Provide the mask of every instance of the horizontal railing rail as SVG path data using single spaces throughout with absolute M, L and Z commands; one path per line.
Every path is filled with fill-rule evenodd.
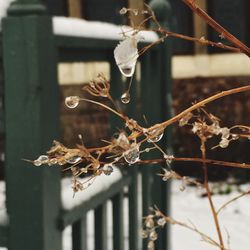
M 131 182 L 131 177 L 132 176 L 128 175 L 127 176 L 123 176 L 123 178 L 116 183 L 112 184 L 113 185 L 106 190 L 97 194 L 89 200 L 85 201 L 83 201 L 81 205 L 75 207 L 69 210 L 62 210 L 62 212 L 59 218 L 59 227 L 62 229 L 66 228 L 65 227 L 74 223 L 90 210 L 94 209 L 109 199 L 113 198 L 116 195 L 122 192 L 123 194 L 123 190 L 125 186 L 130 186 Z

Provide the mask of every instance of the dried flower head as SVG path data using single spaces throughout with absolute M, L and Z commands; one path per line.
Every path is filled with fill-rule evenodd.
M 97 79 L 92 81 L 85 86 L 84 85 L 83 90 L 87 91 L 88 92 L 92 95 L 95 96 L 108 97 L 111 95 L 109 94 L 110 88 L 110 84 L 109 82 L 103 74 L 99 74 Z
M 79 191 L 83 190 L 83 188 L 84 188 L 82 183 L 77 179 L 75 178 L 73 178 L 72 183 L 72 188 L 74 193 L 78 192 Z
M 179 126 L 181 127 L 186 125 L 186 123 L 187 125 L 189 121 L 193 116 L 193 115 L 191 112 L 187 114 L 179 120 Z

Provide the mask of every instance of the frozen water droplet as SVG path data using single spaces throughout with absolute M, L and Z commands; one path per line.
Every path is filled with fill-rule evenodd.
M 64 160 L 60 160 L 62 161 L 58 161 L 58 165 L 62 166 L 66 164 L 67 162 Z
M 229 140 L 228 140 L 224 138 L 220 141 L 219 146 L 222 148 L 226 148 L 229 144 Z
M 73 156 L 75 157 L 72 157 L 66 160 L 67 163 L 71 164 L 75 164 L 81 161 L 81 157 L 77 156 Z
M 37 160 L 43 162 L 47 161 L 49 159 L 47 155 L 42 155 L 40 156 L 39 156 Z
M 56 158 L 52 158 L 50 161 L 50 162 L 52 165 L 57 164 L 57 159 Z
M 160 226 L 164 226 L 166 223 L 166 222 L 165 218 L 161 218 L 157 220 L 157 224 Z
M 127 77 L 131 77 L 133 75 L 135 67 L 134 66 L 132 67 L 127 66 L 121 67 L 119 65 L 119 68 L 123 75 Z
M 147 245 L 147 249 L 150 250 L 154 250 L 155 248 L 155 246 L 154 241 L 150 240 Z
M 164 175 L 162 179 L 164 181 L 168 181 L 172 176 L 173 175 L 169 176 L 171 175 L 167 176 L 169 175 Z
M 123 132 L 121 132 L 116 140 L 117 144 L 122 148 L 128 148 L 128 147 L 130 144 L 128 139 L 125 133 Z
M 42 164 L 42 162 L 37 160 L 36 160 L 32 163 L 36 166 L 41 166 Z
M 223 140 L 224 139 L 228 139 L 230 135 L 230 130 L 226 127 L 220 129 L 222 130 L 220 131 L 222 135 Z
M 185 191 L 186 188 L 184 184 L 182 184 L 179 188 L 179 189 L 181 192 Z
M 169 170 L 164 169 L 164 173 L 162 179 L 164 181 L 166 181 L 173 177 L 174 175 L 172 171 L 167 171 Z
M 122 15 L 126 14 L 128 10 L 127 8 L 123 7 L 124 8 L 120 9 L 119 13 Z
M 163 136 L 164 133 L 162 129 L 155 129 L 149 132 L 147 132 L 147 134 L 150 138 L 146 141 L 150 142 L 148 143 L 153 142 L 157 142 L 161 140 Z
M 173 155 L 169 155 L 165 154 L 164 156 L 164 160 L 165 159 L 167 164 L 171 164 L 174 158 L 174 156 Z
M 146 230 L 142 230 L 141 233 L 142 238 L 144 239 L 148 237 L 148 232 Z
M 151 231 L 153 232 L 150 232 L 149 236 L 150 240 L 154 241 L 157 240 L 158 236 L 156 232 L 155 231 Z
M 42 164 L 47 163 L 47 162 L 49 159 L 47 155 L 42 155 L 40 156 L 33 162 L 35 166 L 41 166 Z
M 113 167 L 111 165 L 105 164 L 103 167 L 103 173 L 106 175 L 110 175 L 113 171 Z
M 130 102 L 130 93 L 128 92 L 126 92 L 122 94 L 121 99 L 122 103 L 127 104 Z
M 236 140 L 239 139 L 239 135 L 235 134 L 232 134 L 232 140 Z
M 139 147 L 137 146 L 133 147 L 132 149 L 128 150 L 124 153 L 124 158 L 127 163 L 132 164 L 136 163 L 139 159 L 140 154 L 139 149 Z
M 138 9 L 133 9 L 133 12 L 135 16 L 137 16 L 139 12 Z
M 152 218 L 148 218 L 150 219 L 147 219 L 146 224 L 145 224 L 147 228 L 153 228 L 154 226 L 154 222 Z
M 74 108 L 78 106 L 79 104 L 80 99 L 79 96 L 68 96 L 70 97 L 66 97 L 65 101 L 65 105 L 69 108 Z

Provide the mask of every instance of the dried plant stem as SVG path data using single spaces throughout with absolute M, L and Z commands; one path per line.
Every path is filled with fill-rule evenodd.
M 223 49 L 229 50 L 235 52 L 240 52 L 242 51 L 238 48 L 226 45 L 220 42 L 219 43 L 208 40 L 204 38 L 197 38 L 188 36 L 181 34 L 176 33 L 164 30 L 159 31 L 162 33 L 164 33 L 170 37 L 175 37 L 181 39 L 190 41 L 198 43 L 205 45 L 209 45 L 213 47 L 217 47 Z
M 219 166 L 228 167 L 241 168 L 246 169 L 250 169 L 250 164 L 241 163 L 231 162 L 222 161 L 210 159 L 194 158 L 183 157 L 179 158 L 175 157 L 170 160 L 174 161 L 178 161 L 191 162 L 197 162 L 201 163 L 204 162 L 207 164 L 211 164 Z M 161 163 L 167 161 L 164 159 L 154 159 L 150 160 L 142 160 L 136 163 L 139 164 L 156 164 Z
M 104 108 L 110 111 L 118 116 L 124 120 L 126 120 L 126 117 L 120 113 L 106 105 L 102 103 L 98 102 L 88 99 L 84 98 L 80 98 L 81 101 L 83 101 L 95 104 Z
M 157 208 L 157 213 L 160 214 L 161 217 L 165 218 L 166 222 L 173 225 L 178 225 L 182 227 L 190 230 L 200 235 L 203 241 L 204 241 L 209 244 L 210 244 L 219 248 L 221 248 L 220 244 L 218 243 L 213 239 L 209 236 L 200 231 L 192 222 L 190 226 L 189 224 L 179 221 L 178 221 L 170 217 L 165 215 Z M 229 249 L 224 249 L 227 250 Z
M 202 44 L 203 45 L 209 45 L 213 47 L 217 47 L 223 49 L 229 50 L 235 52 L 243 52 L 239 45 L 240 41 L 238 40 L 237 46 L 235 47 L 223 44 L 224 43 L 219 42 L 215 42 L 208 40 L 203 37 L 199 38 L 192 37 L 185 35 L 166 30 L 162 28 L 155 15 L 151 8 L 146 4 L 145 4 L 148 10 L 151 14 L 149 17 L 144 20 L 142 24 L 143 24 L 149 20 L 152 19 L 152 21 L 156 24 L 157 28 L 152 28 L 148 30 L 153 31 L 159 33 L 164 36 L 159 39 L 156 41 L 147 46 L 146 46 L 140 51 L 140 55 L 144 53 L 150 48 L 158 43 L 163 41 L 165 38 L 170 37 L 174 37 L 185 40 Z M 134 29 L 139 30 L 141 30 L 143 26 L 139 24 L 139 26 Z M 224 30 L 225 31 L 227 35 L 231 35 L 233 37 L 232 35 L 220 26 L 220 28 Z M 243 44 L 241 44 L 241 48 L 245 46 L 246 51 L 249 48 Z M 219 26 L 211 17 L 212 22 L 216 23 Z M 235 36 L 234 39 L 236 39 Z
M 249 48 L 234 36 L 224 28 L 220 25 L 203 10 L 196 5 L 194 0 L 182 0 L 192 11 L 198 15 L 210 26 L 216 31 L 219 33 L 221 38 L 224 38 L 231 42 L 234 46 L 238 48 L 244 53 L 248 56 L 250 56 L 250 48 Z
M 139 55 L 140 55 L 144 54 L 147 50 L 159 43 L 163 42 L 167 37 L 175 37 L 180 39 L 189 41 L 199 43 L 203 45 L 209 45 L 213 47 L 216 47 L 234 52 L 242 52 L 240 49 L 232 46 L 226 45 L 220 42 L 215 42 L 208 40 L 204 38 L 198 38 L 192 37 L 185 35 L 173 32 L 160 28 L 161 29 L 149 29 L 149 31 L 151 31 L 158 32 L 163 35 L 163 36 L 159 38 L 159 39 L 144 47 L 139 51 Z
M 178 121 L 183 117 L 189 113 L 211 102 L 221 98 L 227 96 L 234 94 L 243 92 L 250 91 L 250 86 L 243 86 L 245 87 L 241 87 L 232 89 L 225 91 L 223 91 L 219 93 L 205 99 L 193 105 L 180 113 L 172 118 L 163 122 L 164 123 L 157 124 L 155 125 L 150 128 L 151 130 L 155 129 L 159 127 L 166 127 Z
M 244 130 L 248 130 L 250 133 L 250 127 L 249 126 L 241 125 L 235 125 L 231 127 L 230 130 L 237 128 Z
M 237 196 L 231 199 L 225 203 L 218 209 L 216 213 L 217 213 L 217 215 L 228 205 L 240 198 L 246 195 L 250 194 L 250 190 L 249 190 L 245 192 L 244 192 Z
M 190 230 L 200 235 L 203 241 L 204 239 L 204 242 L 208 242 L 207 243 L 222 249 L 221 247 L 222 246 L 213 239 L 199 230 L 194 226 L 191 226 L 187 224 L 173 219 L 167 216 L 165 216 L 166 221 L 171 224 L 174 225 L 178 225 L 182 227 Z M 224 247 L 223 249 L 226 250 Z
M 209 203 L 213 217 L 220 244 L 220 248 L 221 250 L 225 250 L 222 234 L 221 232 L 217 214 L 214 206 L 211 194 L 211 192 L 208 181 L 208 169 L 207 165 L 205 161 L 206 157 L 206 150 L 205 141 L 202 137 L 201 140 L 201 149 L 203 162 L 204 176 L 204 187 L 206 190 L 207 195 Z

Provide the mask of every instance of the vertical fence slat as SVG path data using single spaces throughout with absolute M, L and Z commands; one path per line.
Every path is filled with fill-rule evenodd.
M 162 116 L 163 114 L 164 119 L 169 119 L 173 117 L 172 98 L 172 64 L 173 44 L 173 40 L 167 40 L 162 44 L 160 46 L 160 65 L 164 65 L 164 71 L 158 72 L 161 76 L 161 88 L 164 95 L 162 98 L 161 106 L 164 107 L 162 111 Z M 161 183 L 162 195 L 161 193 L 162 201 L 162 211 L 166 214 L 170 214 L 170 199 L 171 183 L 162 181 Z M 172 136 L 172 128 L 170 125 L 165 131 L 165 135 L 162 142 L 165 148 L 167 148 L 167 153 L 169 154 L 173 153 Z M 164 249 L 169 250 L 171 245 L 169 225 L 166 225 L 162 231 L 163 237 L 162 241 Z M 173 22 L 170 19 L 169 22 Z
M 166 54 L 166 44 L 161 44 L 156 49 L 149 52 L 142 61 L 142 104 L 142 112 L 144 112 L 149 122 L 149 126 L 161 122 L 169 117 L 170 113 L 171 95 L 170 90 L 171 90 L 170 81 L 171 74 L 170 54 Z M 155 204 L 159 207 L 159 209 L 166 213 L 167 206 L 169 197 L 166 183 L 162 182 L 157 173 L 161 172 L 161 165 L 148 166 L 143 166 L 142 175 L 143 203 L 143 214 L 144 216 L 148 214 L 148 209 Z M 158 239 L 156 242 L 156 247 L 158 250 L 167 249 L 168 246 L 166 230 L 159 230 Z M 165 135 L 161 141 L 157 143 L 165 152 L 166 148 L 166 142 L 170 142 L 166 135 L 165 131 Z M 149 152 L 146 157 L 153 159 L 156 158 L 163 157 L 157 152 Z M 143 249 L 147 249 L 147 241 L 143 240 Z M 149 98 L 151 102 L 148 102 Z
M 87 217 L 85 213 L 84 216 L 79 220 L 72 225 L 72 242 L 73 250 L 86 250 L 87 248 Z
M 128 195 L 129 199 L 129 249 L 132 250 L 138 250 L 139 234 L 138 236 L 139 231 L 138 224 L 138 198 L 138 172 L 137 167 L 134 166 L 130 173 L 132 176 L 132 181 L 130 186 L 129 187 L 129 191 Z
M 123 250 L 124 248 L 124 222 L 123 211 L 124 213 L 123 204 L 123 198 L 124 200 L 123 192 L 122 192 L 118 194 L 112 199 L 113 209 L 113 249 L 116 250 Z
M 7 200 L 7 209 L 10 221 L 9 230 L 8 247 L 13 250 L 20 249 L 26 249 L 47 250 L 52 249 L 57 250 L 61 249 L 61 232 L 57 230 L 56 223 L 60 210 L 60 168 L 35 167 L 20 159 L 34 159 L 48 150 L 53 140 L 58 138 L 59 110 L 59 93 L 57 82 L 56 52 L 52 28 L 51 17 L 38 14 L 45 9 L 43 5 L 37 1 L 14 1 L 10 10 L 15 15 L 4 18 L 2 25 L 4 74 L 5 86 L 4 94 L 5 98 L 6 158 L 6 167 L 5 171 Z
M 151 117 L 148 117 L 149 114 L 153 112 L 157 112 L 158 111 L 151 109 L 154 105 L 153 100 L 151 100 L 151 98 L 154 94 L 154 82 L 151 81 L 153 77 L 151 74 L 152 72 L 152 66 L 151 61 L 152 57 L 150 52 L 149 52 L 143 56 L 141 63 L 141 97 L 141 102 L 142 104 L 141 109 L 141 113 L 146 116 L 147 121 L 149 122 L 148 126 L 150 126 L 151 122 L 152 122 Z M 142 196 L 143 216 L 145 216 L 148 212 L 148 208 L 152 205 L 151 202 L 151 191 L 152 179 L 150 178 L 151 174 L 151 171 L 148 165 L 146 165 L 140 168 L 142 172 Z M 144 156 L 148 157 L 149 153 Z
M 105 203 L 96 208 L 95 211 L 95 219 L 94 217 L 95 223 L 95 250 L 108 250 L 107 247 L 107 208 L 107 204 Z
M 153 94 L 154 96 L 154 85 L 152 81 L 153 76 L 152 75 L 151 53 L 147 52 L 148 53 L 144 54 L 141 62 L 141 102 L 142 104 L 141 109 L 141 113 L 145 115 L 147 119 L 147 121 L 151 124 L 152 120 L 150 119 L 152 118 L 147 116 L 152 112 L 156 112 L 157 111 L 152 109 L 154 104 L 151 98 Z M 149 207 L 153 205 L 152 202 L 152 184 L 153 180 L 150 166 L 149 165 L 145 165 L 141 167 L 142 179 L 142 215 L 145 216 L 147 215 L 149 211 Z M 147 241 L 143 239 L 143 249 L 146 250 L 147 248 Z M 150 157 L 149 153 L 148 152 L 145 156 L 146 158 Z

